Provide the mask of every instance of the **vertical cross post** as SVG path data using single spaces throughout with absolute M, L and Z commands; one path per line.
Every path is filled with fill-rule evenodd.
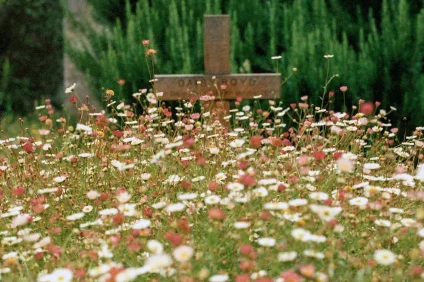
M 205 74 L 210 75 L 230 74 L 230 19 L 229 15 L 204 15 L 204 66 Z M 221 119 L 230 111 L 230 100 L 221 100 L 220 102 L 222 106 L 221 108 L 222 112 L 220 116 L 221 123 L 225 122 Z

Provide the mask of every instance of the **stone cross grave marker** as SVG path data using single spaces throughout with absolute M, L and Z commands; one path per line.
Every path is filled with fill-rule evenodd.
M 230 20 L 229 15 L 204 15 L 204 70 L 205 74 L 157 75 L 156 74 L 155 89 L 156 92 L 163 92 L 162 100 L 168 101 L 187 100 L 205 95 L 214 96 L 217 100 L 221 100 L 224 113 L 230 111 L 230 101 L 240 97 L 244 99 L 253 99 L 253 97 L 261 95 L 260 99 L 276 99 L 280 98 L 281 80 L 280 73 L 244 74 L 230 74 Z

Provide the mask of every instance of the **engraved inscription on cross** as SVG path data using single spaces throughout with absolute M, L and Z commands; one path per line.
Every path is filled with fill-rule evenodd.
M 204 75 L 200 74 L 168 75 L 156 75 L 155 90 L 158 92 L 163 92 L 162 100 L 168 101 L 177 100 L 185 100 L 206 95 L 213 96 L 217 99 L 221 99 L 222 106 L 224 111 L 228 112 L 230 108 L 230 100 L 234 100 L 239 97 L 246 99 L 251 99 L 255 96 L 260 96 L 260 99 L 278 99 L 280 95 L 281 83 L 280 73 L 247 74 L 230 74 L 230 19 L 228 15 L 204 15 Z

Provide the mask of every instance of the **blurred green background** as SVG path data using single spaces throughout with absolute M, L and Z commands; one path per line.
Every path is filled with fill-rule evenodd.
M 354 1 L 332 0 L 257 0 L 253 1 L 225 0 L 87 0 L 91 19 L 77 18 L 64 10 L 65 2 L 42 0 L 6 0 L 0 7 L 0 70 L 0 102 L 2 111 L 11 114 L 25 114 L 33 109 L 34 98 L 55 97 L 59 105 L 63 94 L 63 49 L 87 78 L 90 92 L 100 99 L 104 89 L 115 89 L 128 99 L 141 88 L 148 87 L 149 76 L 145 60 L 145 50 L 141 40 L 149 39 L 152 47 L 158 51 L 155 60 L 155 73 L 201 73 L 203 69 L 203 14 L 231 14 L 231 72 L 276 72 L 277 63 L 270 58 L 281 54 L 282 59 L 278 61 L 278 71 L 286 78 L 295 66 L 298 70 L 283 87 L 281 97 L 285 104 L 298 101 L 302 95 L 308 95 L 315 104 L 319 105 L 326 77 L 327 63 L 324 54 L 335 55 L 330 61 L 330 75 L 339 74 L 329 85 L 328 90 L 334 91 L 339 111 L 343 100 L 339 87 L 344 85 L 348 86 L 347 99 L 348 106 L 357 104 L 359 99 L 382 102 L 382 108 L 396 107 L 397 111 L 391 115 L 393 125 L 410 130 L 419 125 L 424 125 L 424 14 L 423 0 L 360 0 Z M 61 24 L 66 13 L 73 36 L 64 38 Z M 116 82 L 121 79 L 126 81 L 122 86 Z M 404 116 L 407 120 L 405 128 Z

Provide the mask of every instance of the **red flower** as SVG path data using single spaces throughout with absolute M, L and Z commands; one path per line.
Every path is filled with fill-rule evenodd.
M 39 259 L 43 258 L 43 252 L 38 252 L 34 254 L 35 259 Z
M 143 214 L 144 216 L 149 217 L 151 216 L 153 212 L 152 209 L 148 208 L 144 208 L 143 210 Z
M 247 186 L 252 186 L 257 183 L 256 182 L 256 181 L 254 177 L 248 174 L 244 174 L 239 177 L 240 182 L 244 185 Z
M 208 185 L 208 189 L 212 191 L 215 191 L 219 186 L 219 184 L 215 182 L 209 182 Z
M 140 243 L 135 239 L 134 240 L 133 239 L 129 245 L 128 243 L 128 249 L 131 251 L 136 252 L 140 251 L 141 247 L 142 247 Z
M 191 227 L 190 227 L 188 219 L 186 217 L 182 217 L 184 218 L 180 218 L 177 222 L 177 225 L 179 229 L 185 233 L 190 233 L 191 229 Z
M 337 152 L 333 153 L 333 157 L 336 161 L 337 160 L 342 157 L 343 153 L 341 152 Z
M 309 265 L 305 265 L 300 267 L 300 273 L 304 276 L 311 279 L 314 277 L 315 273 L 315 266 L 310 264 Z
M 119 137 L 123 137 L 124 133 L 122 131 L 116 130 L 114 132 L 113 130 L 113 135 L 116 135 L 114 136 L 121 138 Z
M 72 103 L 76 103 L 77 101 L 77 97 L 74 95 L 73 97 L 72 95 L 69 99 L 70 102 Z
M 171 232 L 167 232 L 165 235 L 165 237 L 174 247 L 182 244 L 184 239 L 184 237 L 182 235 Z
M 254 261 L 248 260 L 242 260 L 239 265 L 240 269 L 244 271 L 248 271 L 254 268 L 256 264 L 255 263 Z
M 361 104 L 360 103 L 359 111 L 364 114 L 367 115 L 372 115 L 374 111 L 374 103 L 370 102 L 366 102 Z
M 18 186 L 13 189 L 12 190 L 12 194 L 16 196 L 20 196 L 24 194 L 26 193 L 24 192 L 26 192 L 24 187 L 20 186 Z
M 271 217 L 271 215 L 269 211 L 263 211 L 262 213 L 261 211 L 260 218 L 263 220 L 269 220 Z
M 247 169 L 249 163 L 246 161 L 240 161 L 238 164 L 239 169 L 240 169 L 242 170 Z
M 235 282 L 247 282 L 251 281 L 250 278 L 251 277 L 247 274 L 240 274 L 242 275 L 237 275 L 235 279 Z
M 257 279 L 256 278 L 255 282 L 273 282 L 274 280 L 272 278 L 268 277 L 262 277 Z
M 125 218 L 123 213 L 120 212 L 116 214 L 113 218 L 113 223 L 116 227 L 117 226 L 123 223 Z
M 289 270 L 280 274 L 280 277 L 284 279 L 285 282 L 300 282 L 302 281 L 302 277 L 293 271 Z
M 181 184 L 184 189 L 190 189 L 192 185 L 191 184 L 189 181 L 185 180 L 184 180 L 180 182 L 182 183 Z
M 213 219 L 224 220 L 226 217 L 226 215 L 221 209 L 217 208 L 213 208 L 208 211 L 208 213 L 209 217 Z
M 252 147 L 256 147 L 257 148 L 261 146 L 262 145 L 261 141 L 265 138 L 262 136 L 255 135 L 257 136 L 252 136 L 250 139 L 250 144 Z
M 278 191 L 281 192 L 286 190 L 287 188 L 287 186 L 283 184 L 279 184 L 278 187 Z
M 323 151 L 317 151 L 316 153 L 315 151 L 313 155 L 315 159 L 319 161 L 324 159 L 326 155 Z
M 114 235 L 109 238 L 110 243 L 114 246 L 117 246 L 119 243 L 121 239 L 121 235 L 119 234 L 115 235 Z
M 63 251 L 60 247 L 52 244 L 51 244 L 46 247 L 46 250 L 57 259 L 59 259 L 60 255 Z
M 251 253 L 255 251 L 253 246 L 249 244 L 245 245 L 242 245 L 239 250 L 240 250 L 240 253 L 244 255 L 249 255 Z
M 23 147 L 24 150 L 28 153 L 30 153 L 34 151 L 35 149 L 35 148 L 30 142 L 26 142 Z

